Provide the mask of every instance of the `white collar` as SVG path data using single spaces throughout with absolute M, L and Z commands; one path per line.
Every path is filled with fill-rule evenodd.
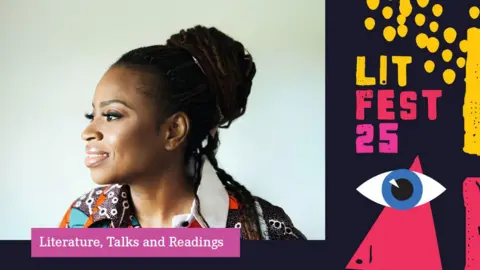
M 202 171 L 202 178 L 197 191 L 197 196 L 200 203 L 200 212 L 197 211 L 197 203 L 196 199 L 192 204 L 191 213 L 187 214 L 179 215 L 173 217 L 172 222 L 173 227 L 184 227 L 182 223 L 186 221 L 190 224 L 195 219 L 203 227 L 209 226 L 211 228 L 225 228 L 227 221 L 229 209 L 229 196 L 224 186 L 218 177 L 215 170 L 208 160 L 205 160 Z

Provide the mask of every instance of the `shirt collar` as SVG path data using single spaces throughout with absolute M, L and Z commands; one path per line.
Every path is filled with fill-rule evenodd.
M 198 212 L 197 209 L 198 200 L 194 200 L 190 213 L 175 216 L 172 220 L 172 227 L 182 227 L 182 223 L 186 221 L 190 223 L 195 219 L 203 227 L 209 226 L 211 228 L 225 228 L 226 226 L 229 209 L 229 196 L 224 186 L 219 179 L 213 166 L 206 160 L 203 167 L 202 175 L 202 179 L 197 191 L 197 196 L 200 202 L 200 208 Z M 92 213 L 93 223 L 109 219 L 115 228 L 131 226 L 134 218 L 134 211 L 130 196 L 130 188 L 126 185 L 114 184 L 105 188 L 98 204 L 98 210 Z

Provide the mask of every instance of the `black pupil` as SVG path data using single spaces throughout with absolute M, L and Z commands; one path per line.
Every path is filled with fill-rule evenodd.
M 397 186 L 396 186 L 392 184 L 391 186 L 391 190 L 392 194 L 397 200 L 402 201 L 409 199 L 413 194 L 413 186 L 409 180 L 405 179 L 400 179 L 396 180 L 393 181 L 395 181 Z

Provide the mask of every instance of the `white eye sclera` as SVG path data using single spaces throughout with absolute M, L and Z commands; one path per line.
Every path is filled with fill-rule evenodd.
M 407 169 L 399 169 L 380 174 L 368 180 L 358 187 L 357 191 L 369 199 L 381 205 L 394 208 L 400 210 L 407 210 L 417 206 L 419 206 L 429 202 L 436 198 L 446 190 L 443 186 L 433 179 L 421 173 L 411 171 Z

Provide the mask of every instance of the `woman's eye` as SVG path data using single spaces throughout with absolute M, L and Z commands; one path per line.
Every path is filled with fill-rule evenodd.
M 94 117 L 93 113 L 87 113 L 83 116 L 85 116 L 85 118 L 91 121 L 93 121 Z
M 406 169 L 400 169 L 380 174 L 368 180 L 358 187 L 356 190 L 369 199 L 381 205 L 394 208 L 400 210 L 407 210 L 417 206 L 419 206 L 429 202 L 437 197 L 445 191 L 445 188 L 435 180 L 426 175 Z
M 114 113 L 106 113 L 102 114 L 102 116 L 103 118 L 104 116 L 107 122 L 115 120 L 117 120 L 123 117 L 122 115 Z M 95 117 L 93 113 L 88 113 L 84 115 L 88 120 L 93 121 Z
M 104 114 L 101 115 L 105 117 L 107 121 L 111 121 L 120 119 L 122 116 L 118 114 L 108 113 Z

